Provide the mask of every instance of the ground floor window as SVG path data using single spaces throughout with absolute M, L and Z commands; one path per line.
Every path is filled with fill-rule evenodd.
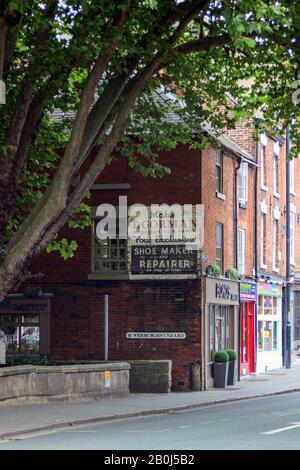
M 6 354 L 10 356 L 17 355 L 29 355 L 50 354 L 50 294 L 41 295 L 33 298 L 24 295 L 14 294 L 5 299 L 0 305 L 0 336 L 6 345 Z
M 3 338 L 6 345 L 6 350 L 7 354 L 21 353 L 24 354 L 38 354 L 40 351 L 40 328 L 39 315 L 23 314 L 25 315 L 0 315 L 0 334 Z
M 210 338 L 210 356 L 212 361 L 216 352 L 229 348 L 234 348 L 234 306 L 225 306 L 209 304 L 209 316 Z
M 258 320 L 258 351 L 263 352 L 270 352 L 279 350 L 279 339 L 280 331 L 279 324 L 280 320 L 281 304 L 281 298 L 269 296 L 261 295 L 259 297 Z

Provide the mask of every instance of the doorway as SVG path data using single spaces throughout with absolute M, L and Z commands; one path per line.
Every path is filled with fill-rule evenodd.
M 240 351 L 241 365 L 240 363 L 241 376 L 245 376 L 255 372 L 255 359 L 254 324 L 254 320 L 255 302 L 240 302 L 241 315 L 241 319 L 240 326 L 241 327 L 240 336 L 241 340 Z

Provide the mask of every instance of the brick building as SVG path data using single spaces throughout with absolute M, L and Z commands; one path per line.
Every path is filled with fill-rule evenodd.
M 11 294 L 0 306 L 0 327 L 7 334 L 8 353 L 23 352 L 46 354 L 54 358 L 81 360 L 105 360 L 105 336 L 108 334 L 108 360 L 171 359 L 173 364 L 172 377 L 174 389 L 190 389 L 191 364 L 200 361 L 202 388 L 212 385 L 212 358 L 215 352 L 229 347 L 238 350 L 241 376 L 282 365 L 283 291 L 285 284 L 285 140 L 262 135 L 259 144 L 252 141 L 252 129 L 242 126 L 221 137 L 222 148 L 218 149 L 212 147 L 202 151 L 181 145 L 169 152 L 160 152 L 158 161 L 171 169 L 170 174 L 158 179 L 143 176 L 133 171 L 124 157 L 114 160 L 101 174 L 92 188 L 89 203 L 92 207 L 93 227 L 75 232 L 66 227 L 60 232 L 60 237 L 77 240 L 78 248 L 73 258 L 66 262 L 57 253 L 41 254 L 31 270 L 44 275 L 33 285 L 41 287 L 43 294 L 37 299 L 26 298 L 22 293 L 29 284 L 22 286 L 18 294 Z M 104 202 L 118 208 L 120 196 L 126 197 L 128 205 L 143 204 L 148 207 L 152 204 L 204 204 L 204 242 L 202 248 L 192 257 L 191 270 L 151 271 L 153 254 L 150 249 L 150 270 L 139 270 L 142 265 L 147 266 L 146 258 L 133 258 L 133 247 L 118 236 L 115 241 L 97 239 L 97 207 Z M 296 214 L 298 205 L 299 164 L 294 162 L 291 196 L 291 211 Z M 300 313 L 300 287 L 295 286 L 295 308 L 299 313 L 292 330 L 298 334 Z M 105 298 L 108 303 L 108 330 L 105 329 Z M 236 268 L 242 277 L 240 281 L 233 279 L 232 268 Z M 221 277 L 211 276 L 216 266 L 220 267 Z M 169 251 L 170 259 L 180 267 L 182 258 L 174 259 Z M 294 230 L 293 240 L 297 239 L 296 221 L 292 217 Z M 297 250 L 295 250 L 295 275 L 297 279 Z M 24 336 L 29 339 L 22 343 Z
M 222 136 L 220 149 L 195 150 L 179 144 L 174 151 L 159 153 L 159 161 L 171 169 L 171 173 L 162 179 L 146 178 L 130 169 L 126 159 L 121 157 L 106 168 L 93 186 L 89 203 L 94 209 L 100 204 L 107 203 L 118 206 L 120 196 L 127 196 L 128 205 L 139 203 L 148 207 L 152 204 L 204 204 L 204 245 L 199 253 L 193 270 L 189 275 L 169 272 L 164 276 L 148 275 L 130 276 L 127 241 L 118 239 L 114 242 L 99 242 L 95 236 L 96 220 L 91 229 L 73 232 L 65 226 L 59 235 L 69 240 L 75 238 L 79 245 L 74 258 L 66 262 L 57 254 L 43 254 L 34 262 L 33 271 L 42 273 L 43 277 L 36 283 L 48 297 L 48 316 L 40 333 L 40 353 L 63 359 L 104 359 L 105 326 L 104 321 L 104 297 L 108 294 L 109 318 L 108 356 L 110 360 L 149 359 L 171 359 L 173 363 L 173 389 L 189 389 L 191 364 L 198 360 L 201 364 L 202 388 L 212 383 L 211 366 L 213 352 L 228 347 L 238 349 L 239 327 L 239 283 L 224 276 L 232 268 L 241 268 L 244 275 L 252 275 L 254 266 L 253 245 L 254 189 L 254 168 L 253 155 L 245 151 L 228 137 Z M 223 274 L 217 279 L 207 274 L 210 265 L 218 265 Z M 0 308 L 0 319 L 13 308 L 4 304 Z M 241 239 L 237 250 L 240 229 L 245 230 L 245 237 Z M 221 293 L 225 290 L 231 294 L 229 299 Z M 154 333 L 159 334 L 159 339 L 149 338 Z M 1 320 L 3 329 L 10 327 Z M 28 300 L 6 300 L 14 303 Z M 241 164 L 245 168 L 241 174 Z

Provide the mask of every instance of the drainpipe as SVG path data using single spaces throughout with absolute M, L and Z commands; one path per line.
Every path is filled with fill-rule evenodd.
M 286 368 L 291 368 L 291 335 L 290 312 L 290 297 L 291 285 L 290 281 L 291 273 L 290 246 L 290 178 L 290 162 L 288 158 L 290 150 L 290 143 L 289 130 L 287 127 L 286 134 L 286 280 L 285 297 L 284 320 L 284 364 Z
M 258 160 L 259 144 L 256 140 L 255 149 L 255 162 L 256 162 L 254 178 L 254 274 L 256 282 L 258 282 L 258 216 L 257 218 L 258 210 Z M 257 359 L 257 323 L 258 301 L 258 294 L 257 299 L 255 303 L 254 312 L 254 370 L 256 373 Z M 255 127 L 257 130 L 259 119 L 255 117 Z M 257 293 L 258 291 L 258 285 L 257 287 Z
M 235 264 L 235 268 L 238 269 L 238 205 L 239 201 L 238 194 L 238 172 L 241 165 L 242 159 L 239 158 L 238 165 L 235 169 L 234 178 L 234 236 Z M 240 381 L 240 375 L 241 357 L 240 353 L 241 343 L 241 336 L 240 332 L 241 326 L 241 314 L 240 301 L 239 301 L 238 324 L 238 349 L 237 353 L 238 359 L 238 381 Z
M 110 295 L 106 294 L 104 296 L 104 360 L 107 361 L 108 361 L 108 347 L 109 329 L 109 317 L 108 319 L 109 313 L 109 296 Z

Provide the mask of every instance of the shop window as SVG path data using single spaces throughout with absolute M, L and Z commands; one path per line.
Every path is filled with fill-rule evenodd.
M 209 313 L 210 345 L 210 356 L 211 360 L 213 360 L 215 353 L 225 349 L 234 347 L 234 327 L 233 323 L 234 315 L 234 307 L 215 305 L 209 305 Z
M 271 296 L 264 296 L 259 296 L 258 315 L 258 351 L 263 352 L 279 351 L 279 333 L 280 329 L 278 324 L 279 322 L 280 302 L 280 298 Z

